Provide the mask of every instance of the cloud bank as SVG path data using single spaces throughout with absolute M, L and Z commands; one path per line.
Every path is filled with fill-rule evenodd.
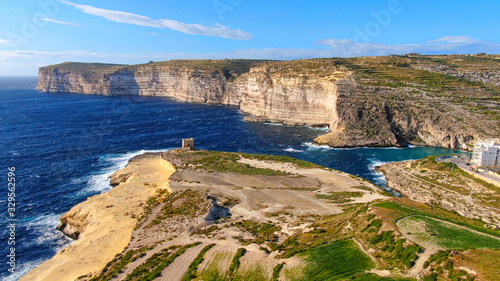
M 211 27 L 198 24 L 190 24 L 168 19 L 163 19 L 155 20 L 148 17 L 127 12 L 113 10 L 103 9 L 87 5 L 78 4 L 63 0 L 59 0 L 60 2 L 74 7 L 88 14 L 102 17 L 108 20 L 116 22 L 156 28 L 166 28 L 193 35 L 216 36 L 230 39 L 241 40 L 248 40 L 252 38 L 252 34 L 239 30 L 232 30 L 222 25 L 216 25 L 216 27 Z
M 367 42 L 355 42 L 349 39 L 323 39 L 316 42 L 316 44 L 328 46 L 334 55 L 341 57 L 364 56 L 375 56 L 382 55 L 415 53 L 430 54 L 470 54 L 482 52 L 493 53 L 500 53 L 500 44 L 483 41 L 472 38 L 468 36 L 447 36 L 429 41 L 423 44 L 400 44 L 396 45 L 382 44 Z
M 53 19 L 49 18 L 41 18 L 40 20 L 48 22 L 61 24 L 66 25 L 74 26 L 79 27 L 81 27 L 81 25 L 73 23 L 66 22 Z
M 123 54 L 117 53 L 109 54 L 84 51 L 46 52 L 36 51 L 0 51 L 0 75 L 36 75 L 39 67 L 68 61 L 91 62 L 100 62 L 130 64 L 144 63 L 151 60 L 158 61 L 177 59 L 220 59 L 229 58 L 289 60 L 293 59 L 360 56 L 371 56 L 414 53 L 429 54 L 472 54 L 479 53 L 500 54 L 500 44 L 482 41 L 465 36 L 452 37 L 448 36 L 436 39 L 421 44 L 408 44 L 394 45 L 371 43 L 357 43 L 348 39 L 326 39 L 315 42 L 316 44 L 329 47 L 318 49 L 245 49 L 222 53 L 127 53 Z M 9 44 L 8 40 L 0 39 L 0 44 Z

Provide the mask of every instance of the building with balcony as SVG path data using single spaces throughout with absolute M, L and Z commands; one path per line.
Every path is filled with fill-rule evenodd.
M 489 167 L 500 167 L 500 140 L 486 140 L 481 142 L 476 143 L 471 161 L 473 163 L 478 166 Z

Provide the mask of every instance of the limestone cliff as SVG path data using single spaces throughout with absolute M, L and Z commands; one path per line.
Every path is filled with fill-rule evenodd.
M 171 61 L 130 66 L 119 65 L 67 63 L 41 68 L 37 88 L 45 92 L 67 92 L 109 95 L 137 95 L 169 97 L 188 102 L 233 105 L 254 116 L 245 119 L 260 122 L 278 122 L 290 125 L 330 126 L 331 133 L 316 139 L 316 143 L 340 147 L 367 146 L 404 146 L 410 143 L 415 144 L 461 149 L 467 149 L 478 139 L 497 136 L 500 125 L 498 73 L 500 68 L 499 56 L 415 56 L 402 56 L 340 59 L 316 59 L 291 61 L 212 60 Z

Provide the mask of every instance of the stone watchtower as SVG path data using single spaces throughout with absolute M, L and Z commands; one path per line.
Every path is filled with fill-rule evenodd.
M 188 138 L 186 139 L 182 139 L 182 149 L 190 150 L 194 150 L 195 148 L 194 143 L 194 139 L 192 138 Z

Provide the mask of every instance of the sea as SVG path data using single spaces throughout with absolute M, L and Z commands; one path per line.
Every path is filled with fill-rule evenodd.
M 0 280 L 16 280 L 73 242 L 55 229 L 61 215 L 89 197 L 110 190 L 109 177 L 113 172 L 124 167 L 132 157 L 147 152 L 157 152 L 181 147 L 181 138 L 193 137 L 197 148 L 202 149 L 292 156 L 365 178 L 381 186 L 386 187 L 385 177 L 375 171 L 375 167 L 384 163 L 422 158 L 431 155 L 460 153 L 449 149 L 423 147 L 397 148 L 333 148 L 313 144 L 312 139 L 327 132 L 327 128 L 291 127 L 273 124 L 250 123 L 243 120 L 245 114 L 235 107 L 186 103 L 159 97 L 106 96 L 65 93 L 45 93 L 35 90 L 37 77 L 0 77 L 0 169 L 1 173 L 0 216 Z M 15 192 L 9 192 L 9 181 L 15 183 Z M 12 257 L 13 252 L 15 263 L 8 264 Z

